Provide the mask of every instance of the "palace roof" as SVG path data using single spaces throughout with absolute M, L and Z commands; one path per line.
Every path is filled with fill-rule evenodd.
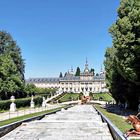
M 84 80 L 80 80 L 80 76 L 65 76 L 67 77 L 57 78 L 52 77 L 50 78 L 30 78 L 25 81 L 28 83 L 58 83 L 64 81 L 68 81 L 66 82 L 73 81 L 82 81 Z M 103 75 L 99 75 L 97 76 L 93 76 L 93 81 L 100 81 L 105 80 L 105 76 Z

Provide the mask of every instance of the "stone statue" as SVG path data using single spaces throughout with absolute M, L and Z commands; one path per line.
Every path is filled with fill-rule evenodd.
M 81 99 L 81 104 L 84 104 L 90 101 L 91 97 L 90 99 L 90 96 L 82 96 Z
M 16 110 L 16 104 L 14 103 L 15 99 L 14 95 L 13 97 L 12 95 L 10 99 L 12 103 L 10 105 L 10 110 L 11 112 L 15 112 Z
M 32 94 L 30 105 L 31 108 L 34 108 L 35 107 L 33 97 L 33 96 Z
M 130 122 L 132 125 L 134 129 L 127 131 L 126 134 L 127 136 L 136 135 L 140 135 L 140 121 L 138 117 L 134 115 L 129 115 L 126 121 L 126 122 Z
M 42 106 L 42 107 L 46 107 L 46 102 L 45 97 L 43 97 Z

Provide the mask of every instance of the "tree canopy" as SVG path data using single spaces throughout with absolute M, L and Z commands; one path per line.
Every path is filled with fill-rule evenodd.
M 140 96 L 139 91 L 140 93 L 140 8 L 139 4 L 140 4 L 139 0 L 121 0 L 120 5 L 118 9 L 118 18 L 114 24 L 110 27 L 109 32 L 111 33 L 113 40 L 113 44 L 112 48 L 108 48 L 106 51 L 105 58 L 106 56 L 105 64 L 106 76 L 107 86 L 109 87 L 110 91 L 113 95 L 117 101 L 128 102 L 130 107 L 136 109 L 139 102 Z
M 63 76 L 62 72 L 60 72 L 59 78 L 62 78 Z
M 75 76 L 80 76 L 80 72 L 81 72 L 79 67 L 78 66 L 75 74 Z
M 24 66 L 24 61 L 22 58 L 20 49 L 16 44 L 16 42 L 12 39 L 11 35 L 3 31 L 0 31 L 0 86 L 0 95 L 1 99 L 5 99 L 10 98 L 11 95 L 14 95 L 19 97 L 21 95 L 17 95 L 22 92 L 22 89 L 25 82 L 24 81 L 24 70 L 25 64 Z
M 94 75 L 94 71 L 95 71 L 92 67 L 90 71 L 91 73 L 92 71 Z

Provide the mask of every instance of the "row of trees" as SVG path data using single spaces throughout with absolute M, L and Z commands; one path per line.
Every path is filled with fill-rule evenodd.
M 120 5 L 118 9 L 118 18 L 114 24 L 113 24 L 109 30 L 112 36 L 113 40 L 113 45 L 111 48 L 107 48 L 105 56 L 106 57 L 105 64 L 106 76 L 107 86 L 108 86 L 111 93 L 116 100 L 118 102 L 125 103 L 127 102 L 130 108 L 137 109 L 137 107 L 140 102 L 140 4 L 139 0 L 121 0 Z
M 31 84 L 27 83 L 29 84 L 26 84 L 25 88 L 25 92 L 26 92 L 28 96 L 35 95 L 33 96 L 38 95 L 44 95 L 42 96 L 47 95 L 45 96 L 53 94 L 56 92 L 56 89 L 55 89 L 41 88 L 37 87 L 33 84 L 29 83 Z

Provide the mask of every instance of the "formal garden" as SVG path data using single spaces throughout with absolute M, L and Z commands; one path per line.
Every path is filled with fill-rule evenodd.
M 109 28 L 109 32 L 111 35 L 113 40 L 112 43 L 112 47 L 106 49 L 105 56 L 104 64 L 106 73 L 106 85 L 109 90 L 109 93 L 88 93 L 92 101 L 103 101 L 106 103 L 104 105 L 100 105 L 95 103 L 92 104 L 95 108 L 101 112 L 108 118 L 124 133 L 134 127 L 125 121 L 129 115 L 135 115 L 138 121 L 138 125 L 140 126 L 140 122 L 138 115 L 140 111 L 140 8 L 140 4 L 138 0 L 121 0 L 120 5 L 117 11 L 118 16 L 116 20 L 113 25 Z M 52 113 L 68 106 L 66 105 L 61 105 L 61 103 L 65 103 L 71 101 L 79 101 L 83 95 L 83 93 L 64 93 L 59 96 L 47 102 L 50 105 L 46 106 L 46 100 L 56 95 L 57 89 L 38 88 L 33 84 L 27 83 L 24 75 L 25 71 L 25 61 L 22 57 L 21 49 L 13 38 L 8 32 L 4 31 L 0 31 L 0 113 L 2 120 L 7 115 L 7 119 L 0 121 L 0 126 L 2 126 L 34 117 L 41 116 L 48 113 Z M 10 111 L 16 113 L 16 117 L 11 117 Z M 140 132 L 140 127 L 138 129 L 134 128 L 136 131 Z M 57 105 L 53 108 L 49 107 L 49 106 Z M 25 114 L 26 110 L 28 110 L 28 114 Z M 22 116 L 18 115 L 23 112 Z M 5 116 L 1 115 L 5 113 Z
M 25 108 L 30 107 L 31 97 L 32 94 L 34 98 L 35 105 L 38 107 L 42 105 L 43 97 L 48 98 L 54 95 L 55 94 L 55 90 L 53 89 L 44 89 L 36 88 L 36 90 L 34 89 L 33 88 L 31 92 L 30 90 L 30 92 L 27 96 L 23 98 L 19 98 L 15 100 L 16 107 L 19 108 Z M 3 112 L 5 110 L 9 110 L 10 104 L 11 104 L 11 100 L 9 99 L 7 100 L 0 100 L 0 112 Z
M 112 96 L 108 93 L 91 93 L 89 94 L 91 98 L 91 100 L 97 100 L 109 102 L 113 102 L 111 101 L 114 100 Z M 83 97 L 83 93 L 65 93 L 67 94 L 63 94 L 65 95 L 58 99 L 58 103 L 59 102 L 62 103 L 60 102 L 74 101 L 82 99 L 81 98 L 82 95 Z

